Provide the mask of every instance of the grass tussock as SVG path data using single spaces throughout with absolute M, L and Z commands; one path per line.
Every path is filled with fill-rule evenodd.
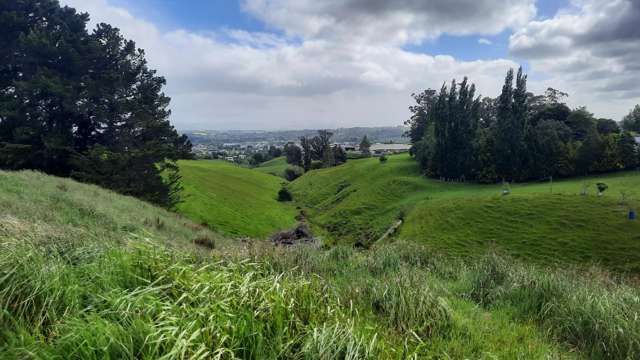
M 336 354 L 348 359 L 375 358 L 376 338 L 359 335 L 353 326 L 348 327 L 346 317 L 335 298 L 317 282 L 265 270 L 263 265 L 245 261 L 212 263 L 197 257 L 180 256 L 150 245 L 133 245 L 128 248 L 99 248 L 85 258 L 70 262 L 66 256 L 27 244 L 9 241 L 2 244 L 0 263 L 0 304 L 2 311 L 0 318 L 0 355 L 4 358 L 21 358 L 25 357 L 73 359 L 124 358 L 188 358 L 192 359 L 227 358 L 265 359 L 272 358 L 335 358 Z
M 586 274 L 569 271 L 552 271 L 528 266 L 491 255 L 476 263 L 469 275 L 469 297 L 479 304 L 489 307 L 510 307 L 521 319 L 532 319 L 551 332 L 559 340 L 580 348 L 589 358 L 610 359 L 627 359 L 640 357 L 640 292 L 637 288 L 596 270 Z

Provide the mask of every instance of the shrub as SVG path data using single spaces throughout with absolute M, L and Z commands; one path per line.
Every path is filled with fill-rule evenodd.
M 324 163 L 321 161 L 312 161 L 310 167 L 311 171 L 312 170 L 322 169 L 324 167 Z
M 277 200 L 281 202 L 289 202 L 293 200 L 292 194 L 290 192 L 287 188 L 283 186 L 279 191 L 278 194 Z
M 304 169 L 298 166 L 290 166 L 285 169 L 284 174 L 285 179 L 289 181 L 293 181 L 304 174 Z
M 388 159 L 386 156 L 387 155 L 383 155 L 379 157 L 380 164 L 381 163 L 386 163 Z

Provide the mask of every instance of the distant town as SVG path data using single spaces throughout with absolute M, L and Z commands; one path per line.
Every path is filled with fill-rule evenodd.
M 184 131 L 193 144 L 193 152 L 198 159 L 220 159 L 240 164 L 244 163 L 251 164 L 256 154 L 266 154 L 272 157 L 280 155 L 286 144 L 293 144 L 300 145 L 300 138 L 314 136 L 318 130 L 255 131 L 218 131 L 206 130 Z M 365 127 L 330 129 L 333 134 L 333 144 L 342 147 L 349 155 L 356 156 L 360 153 L 360 142 L 365 135 L 371 142 L 370 151 L 372 155 L 379 155 L 406 152 L 410 149 L 409 139 L 404 136 L 407 128 L 400 126 L 394 127 Z

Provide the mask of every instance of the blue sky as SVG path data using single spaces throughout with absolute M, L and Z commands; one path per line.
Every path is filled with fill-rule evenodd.
M 476 84 L 482 96 L 497 96 L 507 69 L 522 66 L 529 75 L 529 90 L 539 93 L 550 87 L 569 92 L 569 106 L 586 106 L 598 116 L 619 119 L 640 101 L 640 68 L 636 65 L 640 52 L 640 32 L 634 30 L 640 14 L 640 2 L 633 0 L 397 0 L 390 1 L 330 0 L 59 0 L 65 4 L 90 13 L 93 23 L 106 22 L 120 28 L 125 36 L 144 48 L 150 65 L 167 79 L 166 93 L 171 97 L 172 122 L 180 129 L 272 129 L 399 125 L 407 118 L 412 93 L 466 76 Z

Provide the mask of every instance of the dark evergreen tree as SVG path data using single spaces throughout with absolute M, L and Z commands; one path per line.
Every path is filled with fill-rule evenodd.
M 302 162 L 305 172 L 310 170 L 311 168 L 312 163 L 313 159 L 313 152 L 310 139 L 306 137 L 302 137 L 300 140 L 301 145 L 302 149 Z
M 412 143 L 416 143 L 422 140 L 425 134 L 426 129 L 428 126 L 428 114 L 431 112 L 437 97 L 437 92 L 431 88 L 418 94 L 414 94 L 410 95 L 414 98 L 416 104 L 409 107 L 409 109 L 412 115 L 409 119 L 405 121 L 405 126 L 408 126 L 409 128 L 406 134 L 410 139 Z
M 596 128 L 599 133 L 603 135 L 616 134 L 620 133 L 620 128 L 617 122 L 611 119 L 605 119 L 601 118 L 596 120 Z
M 596 127 L 596 121 L 592 113 L 588 112 L 585 107 L 581 107 L 572 111 L 568 117 L 565 123 L 572 129 L 574 139 L 578 141 L 583 141 L 586 137 L 589 132 Z
M 336 144 L 333 148 L 333 155 L 335 160 L 335 164 L 338 165 L 342 164 L 347 162 L 347 154 L 345 150 L 340 146 Z
M 622 121 L 622 125 L 623 129 L 627 131 L 640 132 L 640 105 L 636 105 L 630 112 L 629 114 L 624 117 Z
M 449 88 L 443 86 L 436 102 L 425 115 L 429 119 L 422 139 L 415 144 L 415 150 L 416 156 L 426 172 L 447 179 L 461 179 L 473 177 L 472 167 L 473 161 L 473 141 L 478 124 L 480 113 L 480 100 L 475 98 L 475 86 L 468 84 L 466 77 L 459 86 L 454 80 Z
M 162 92 L 165 80 L 148 67 L 142 50 L 138 50 L 133 42 L 124 39 L 116 28 L 101 23 L 91 34 L 85 29 L 89 15 L 76 13 L 72 8 L 62 7 L 55 0 L 7 0 L 0 3 L 0 167 L 13 169 L 30 168 L 61 176 L 71 176 L 150 201 L 169 206 L 177 200 L 179 177 L 174 160 L 191 156 L 191 144 L 185 136 L 179 136 L 169 122 L 168 98 Z
M 371 155 L 370 154 L 371 143 L 369 141 L 367 136 L 365 135 L 362 139 L 359 145 L 359 148 L 362 154 L 367 156 Z
M 515 162 L 514 159 L 516 156 L 514 142 L 517 136 L 516 131 L 513 127 L 513 81 L 514 73 L 512 69 L 507 73 L 500 97 L 498 98 L 498 102 L 496 114 L 496 122 L 495 143 L 496 171 L 498 176 L 507 180 L 511 180 L 514 176 L 514 166 Z
M 303 158 L 302 149 L 298 146 L 292 143 L 289 143 L 284 146 L 284 152 L 286 159 L 286 163 L 296 166 L 303 166 Z
M 576 170 L 578 174 L 586 175 L 587 174 L 598 170 L 597 165 L 603 153 L 604 147 L 603 140 L 594 127 L 591 127 L 588 131 L 583 142 L 578 147 L 576 159 Z
M 639 146 L 636 142 L 633 135 L 628 132 L 624 132 L 619 136 L 617 148 L 618 152 L 618 157 L 620 161 L 622 168 L 627 169 L 634 169 L 640 165 L 640 150 Z

